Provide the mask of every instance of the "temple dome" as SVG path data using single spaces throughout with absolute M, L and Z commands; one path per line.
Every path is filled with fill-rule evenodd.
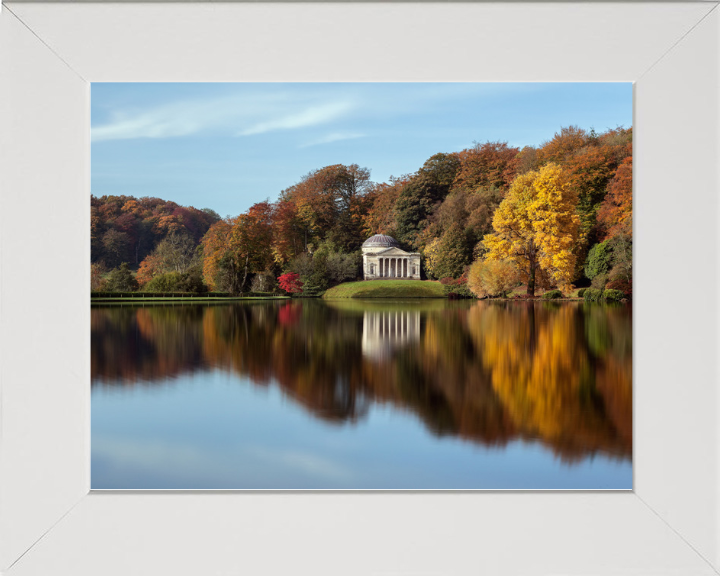
M 399 244 L 396 240 L 389 236 L 381 234 L 376 234 L 365 241 L 362 246 L 364 248 L 382 247 L 384 248 L 395 247 L 399 247 Z

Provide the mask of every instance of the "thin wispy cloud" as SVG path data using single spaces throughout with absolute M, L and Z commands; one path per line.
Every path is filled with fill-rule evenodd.
M 91 133 L 93 142 L 146 138 L 169 138 L 189 136 L 206 132 L 234 136 L 251 136 L 275 131 L 299 129 L 323 125 L 339 119 L 350 113 L 354 107 L 353 101 L 306 97 L 302 99 L 275 95 L 270 97 L 259 94 L 254 95 L 177 102 L 156 107 L 149 110 L 117 110 L 112 112 L 108 121 L 93 126 Z
M 248 128 L 240 131 L 237 135 L 244 136 L 260 134 L 272 131 L 294 129 L 310 127 L 327 123 L 340 118 L 352 109 L 352 104 L 348 102 L 336 102 L 312 107 L 292 113 L 286 115 L 282 117 L 256 123 Z
M 431 84 L 410 93 L 401 87 L 388 89 L 381 96 L 375 95 L 373 85 L 330 85 L 321 90 L 305 91 L 289 89 L 282 91 L 272 89 L 258 90 L 251 84 L 242 86 L 233 94 L 176 101 L 145 108 L 112 107 L 107 118 L 94 119 L 91 133 L 93 142 L 147 138 L 176 138 L 208 133 L 230 136 L 252 136 L 278 131 L 296 130 L 321 126 L 332 127 L 332 122 L 351 118 L 365 122 L 374 119 L 393 119 L 411 114 L 432 113 L 440 106 L 447 106 L 465 99 L 482 95 L 495 98 L 512 94 L 522 89 L 506 84 Z M 349 139 L 336 129 L 330 140 L 316 139 L 299 147 L 306 147 Z
M 334 132 L 336 133 L 331 133 L 319 138 L 311 140 L 300 145 L 299 148 L 303 148 L 332 143 L 345 140 L 350 140 L 364 137 L 367 135 L 360 133 Z

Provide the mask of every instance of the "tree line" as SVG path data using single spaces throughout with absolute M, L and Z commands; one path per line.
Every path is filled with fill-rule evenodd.
M 481 296 L 505 295 L 522 284 L 530 297 L 539 289 L 557 288 L 567 293 L 575 286 L 618 289 L 629 295 L 632 290 L 632 129 L 619 127 L 598 133 L 572 126 L 563 128 L 539 147 L 512 148 L 505 142 L 482 142 L 460 152 L 434 154 L 414 173 L 391 178 L 387 183 L 372 183 L 367 167 L 337 164 L 312 171 L 295 184 L 280 192 L 276 201 L 260 201 L 238 216 L 221 218 L 211 209 L 186 208 L 159 199 L 112 196 L 91 199 L 93 289 L 117 290 L 246 292 L 276 290 L 279 275 L 296 274 L 304 293 L 313 294 L 360 275 L 362 241 L 378 232 L 394 237 L 404 249 L 422 253 L 424 278 L 441 279 L 459 291 Z

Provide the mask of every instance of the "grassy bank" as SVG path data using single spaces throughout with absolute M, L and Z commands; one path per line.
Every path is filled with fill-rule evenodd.
M 438 282 L 415 280 L 373 280 L 369 281 L 351 282 L 341 284 L 327 290 L 324 295 L 323 299 L 348 298 L 392 298 L 396 299 L 415 298 L 445 298 L 443 286 Z

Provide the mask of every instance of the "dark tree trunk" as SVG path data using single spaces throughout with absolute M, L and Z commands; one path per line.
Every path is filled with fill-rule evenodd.
M 530 252 L 529 264 L 530 268 L 529 272 L 529 276 L 527 288 L 527 295 L 534 298 L 535 292 L 536 268 L 537 266 L 535 256 L 534 249 Z

